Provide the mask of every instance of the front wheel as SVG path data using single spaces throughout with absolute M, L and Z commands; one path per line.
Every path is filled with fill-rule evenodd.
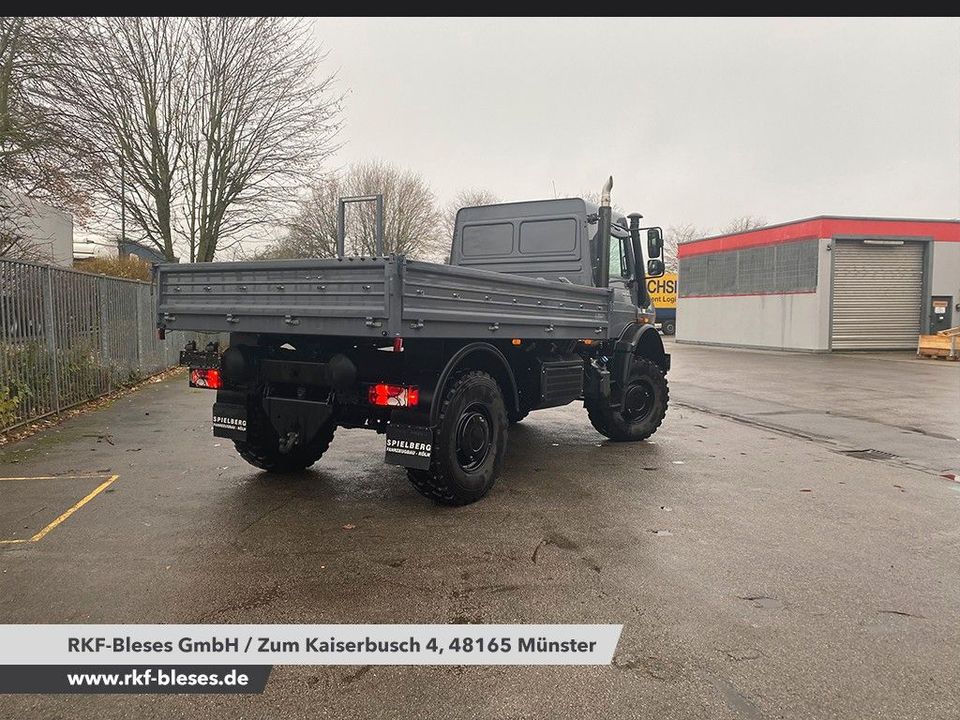
M 479 500 L 489 492 L 500 473 L 507 443 L 507 412 L 499 385 L 490 375 L 480 371 L 467 371 L 455 377 L 445 393 L 441 411 L 429 470 L 407 469 L 408 478 L 420 493 L 440 504 L 454 506 L 465 505 Z
M 652 361 L 642 358 L 635 358 L 625 390 L 621 407 L 611 407 L 607 398 L 587 400 L 586 406 L 591 423 L 597 431 L 613 441 L 639 441 L 647 438 L 658 429 L 666 413 L 669 397 L 667 381 L 661 369 Z

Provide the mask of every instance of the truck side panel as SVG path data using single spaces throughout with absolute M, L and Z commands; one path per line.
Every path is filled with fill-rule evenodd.
M 606 339 L 611 298 L 609 290 L 480 270 L 393 258 L 355 259 L 311 260 L 159 266 L 159 326 L 174 330 L 314 336 L 444 338 Z
M 481 270 L 411 261 L 405 264 L 402 287 L 402 331 L 405 337 L 485 338 L 493 340 L 504 338 L 580 339 L 585 338 L 604 339 L 608 333 L 609 291 L 568 283 L 552 282 Z

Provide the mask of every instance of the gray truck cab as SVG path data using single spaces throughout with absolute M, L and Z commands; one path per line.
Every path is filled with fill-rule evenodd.
M 614 306 L 611 321 L 616 335 L 631 323 L 649 324 L 655 321 L 655 312 L 646 289 L 642 249 L 632 242 L 628 218 L 618 213 L 611 213 L 609 244 L 600 242 L 599 207 L 580 198 L 564 198 L 461 208 L 457 214 L 450 263 L 454 265 L 586 286 L 601 287 L 602 253 L 607 250 L 609 270 L 607 284 L 613 291 Z

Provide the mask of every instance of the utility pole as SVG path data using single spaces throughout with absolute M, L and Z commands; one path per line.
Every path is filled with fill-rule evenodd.
M 125 245 L 126 206 L 125 187 L 125 161 L 123 153 L 121 149 L 120 160 L 120 166 L 121 176 L 120 180 L 121 190 L 121 244 Z

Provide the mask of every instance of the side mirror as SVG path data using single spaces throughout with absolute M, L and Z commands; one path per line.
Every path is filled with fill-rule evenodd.
M 659 259 L 654 258 L 647 261 L 647 268 L 646 277 L 651 278 L 662 277 L 665 273 L 665 266 L 663 261 Z
M 663 238 L 662 231 L 660 227 L 647 228 L 647 254 L 649 258 L 660 258 L 663 246 Z

